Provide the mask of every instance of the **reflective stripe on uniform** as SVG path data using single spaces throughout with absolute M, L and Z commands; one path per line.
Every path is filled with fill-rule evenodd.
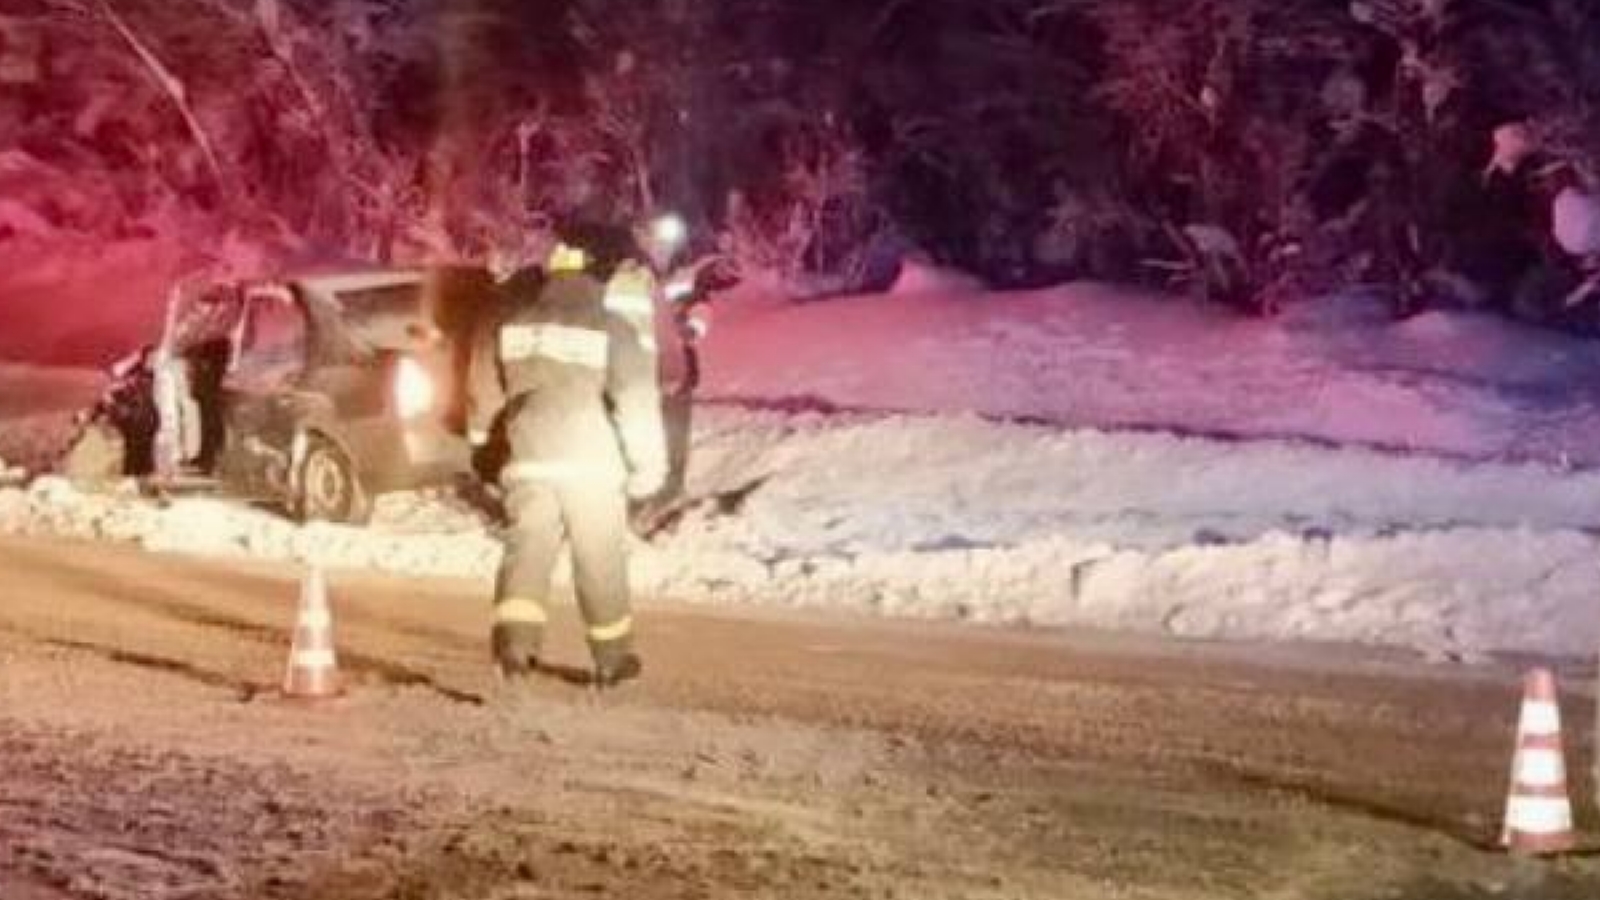
M 499 349 L 502 362 L 516 362 L 541 357 L 558 362 L 598 369 L 606 369 L 609 349 L 609 338 L 605 331 L 594 329 L 554 324 L 513 324 L 502 327 L 499 336 Z
M 496 622 L 507 624 L 525 624 L 542 625 L 547 623 L 548 617 L 542 605 L 530 599 L 522 598 L 511 598 L 498 602 L 495 611 Z
M 511 463 L 505 466 L 501 474 L 501 481 L 570 481 L 609 476 L 610 470 L 591 463 L 567 461 L 522 461 Z
M 597 626 L 590 627 L 587 632 L 589 640 L 596 643 L 606 643 L 616 641 L 628 637 L 633 629 L 633 617 L 629 615 L 609 625 Z

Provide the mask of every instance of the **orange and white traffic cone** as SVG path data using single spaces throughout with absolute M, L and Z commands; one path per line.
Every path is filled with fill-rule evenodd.
M 286 697 L 302 699 L 320 699 L 338 696 L 341 692 L 333 636 L 332 612 L 328 601 L 325 580 L 320 568 L 312 566 L 303 581 L 289 659 L 282 690 Z
M 1570 851 L 1575 845 L 1572 808 L 1568 792 L 1558 697 L 1554 676 L 1547 668 L 1532 670 L 1526 677 L 1508 798 L 1502 844 L 1513 853 L 1525 855 L 1550 855 Z

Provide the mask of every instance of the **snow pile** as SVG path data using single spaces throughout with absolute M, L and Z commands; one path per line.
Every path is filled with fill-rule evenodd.
M 976 294 L 984 290 L 982 283 L 974 277 L 959 271 L 937 266 L 931 263 L 913 258 L 904 260 L 889 294 L 897 296 Z
M 498 546 L 479 519 L 439 496 L 404 495 L 384 499 L 369 530 L 317 523 L 302 527 L 267 511 L 241 512 L 236 504 L 210 499 L 178 500 L 165 509 L 141 540 L 146 548 L 161 551 L 196 552 L 276 560 L 301 560 L 335 568 L 366 569 L 402 574 L 473 578 L 492 572 L 499 559 Z M 417 527 L 418 508 L 425 508 L 433 526 L 427 530 Z
M 758 484 L 733 514 L 695 519 L 666 548 L 671 559 L 716 560 L 717 572 L 700 578 L 704 596 L 997 623 L 1072 624 L 1159 631 L 1190 637 L 1333 640 L 1410 646 L 1445 659 L 1505 649 L 1587 655 L 1600 637 L 1600 606 L 1591 601 L 1600 571 L 1600 472 L 1570 472 L 1537 465 L 1478 465 L 1370 451 L 1268 442 L 1241 443 L 1155 434 L 1106 434 L 942 418 L 755 414 L 722 411 L 710 417 L 697 450 L 700 472 L 716 474 L 695 493 L 736 497 Z
M 298 525 L 272 512 L 221 499 L 187 498 L 159 501 L 143 497 L 135 483 L 125 482 L 108 491 L 84 490 L 58 478 L 45 476 L 23 490 L 0 490 L 0 533 L 133 543 L 154 550 L 262 560 L 315 562 L 332 567 L 451 577 L 476 577 L 492 571 L 498 559 L 498 546 L 479 520 L 447 498 L 418 494 L 383 498 L 374 527 L 368 530 L 324 524 Z M 419 509 L 425 510 L 431 527 L 423 529 L 416 525 Z
M 1531 465 L 1475 465 L 1369 451 L 1266 442 L 1237 443 L 1157 434 L 1074 432 L 964 418 L 798 415 L 715 409 L 704 414 L 691 493 L 702 500 L 669 535 L 635 553 L 636 582 L 647 595 L 707 603 L 760 603 L 991 623 L 1096 626 L 1162 632 L 1186 637 L 1350 641 L 1414 647 L 1437 658 L 1468 658 L 1494 651 L 1588 654 L 1600 633 L 1600 606 L 1591 602 L 1600 574 L 1600 473 L 1563 471 Z M 163 505 L 122 492 L 82 494 L 59 480 L 42 479 L 25 491 L 0 489 L 0 531 L 134 542 L 155 549 L 488 580 L 499 550 L 479 513 L 445 493 L 383 497 L 372 529 L 294 525 L 271 513 L 217 500 L 181 499 Z
M 1226 310 L 1109 287 L 1081 284 L 1040 292 L 988 295 L 959 290 L 854 298 L 807 304 L 729 303 L 705 349 L 706 395 L 762 407 L 970 413 L 1093 428 L 1159 429 L 1191 434 L 1300 439 L 1422 451 L 1487 460 L 1532 459 L 1600 465 L 1600 358 L 1591 342 L 1471 313 L 1433 312 L 1396 324 L 1378 303 L 1354 296 L 1292 306 L 1279 320 L 1249 320 Z

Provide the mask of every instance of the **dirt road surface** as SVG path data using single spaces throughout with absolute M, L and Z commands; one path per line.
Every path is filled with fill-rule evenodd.
M 13 900 L 204 898 L 251 900 L 509 900 L 580 897 L 673 898 L 1224 898 L 1589 900 L 1600 895 L 1600 858 L 1518 862 L 1494 851 L 1519 692 L 1514 666 L 1438 667 L 1357 650 L 1175 644 L 1083 633 L 1036 633 L 645 605 L 646 682 L 601 696 L 553 677 L 513 691 L 497 683 L 484 657 L 485 600 L 472 586 L 332 576 L 344 698 L 312 706 L 276 696 L 294 610 L 297 572 L 154 556 L 108 547 L 0 539 L 0 899 Z M 1582 823 L 1590 832 L 1591 672 L 1564 670 L 1564 709 Z M 558 621 L 557 662 L 582 664 L 575 622 Z

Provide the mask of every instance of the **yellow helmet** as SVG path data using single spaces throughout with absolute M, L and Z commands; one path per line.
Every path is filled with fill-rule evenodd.
M 551 251 L 548 257 L 546 265 L 547 269 L 552 272 L 579 272 L 585 270 L 588 266 L 590 261 L 588 253 L 582 249 L 559 241 Z

